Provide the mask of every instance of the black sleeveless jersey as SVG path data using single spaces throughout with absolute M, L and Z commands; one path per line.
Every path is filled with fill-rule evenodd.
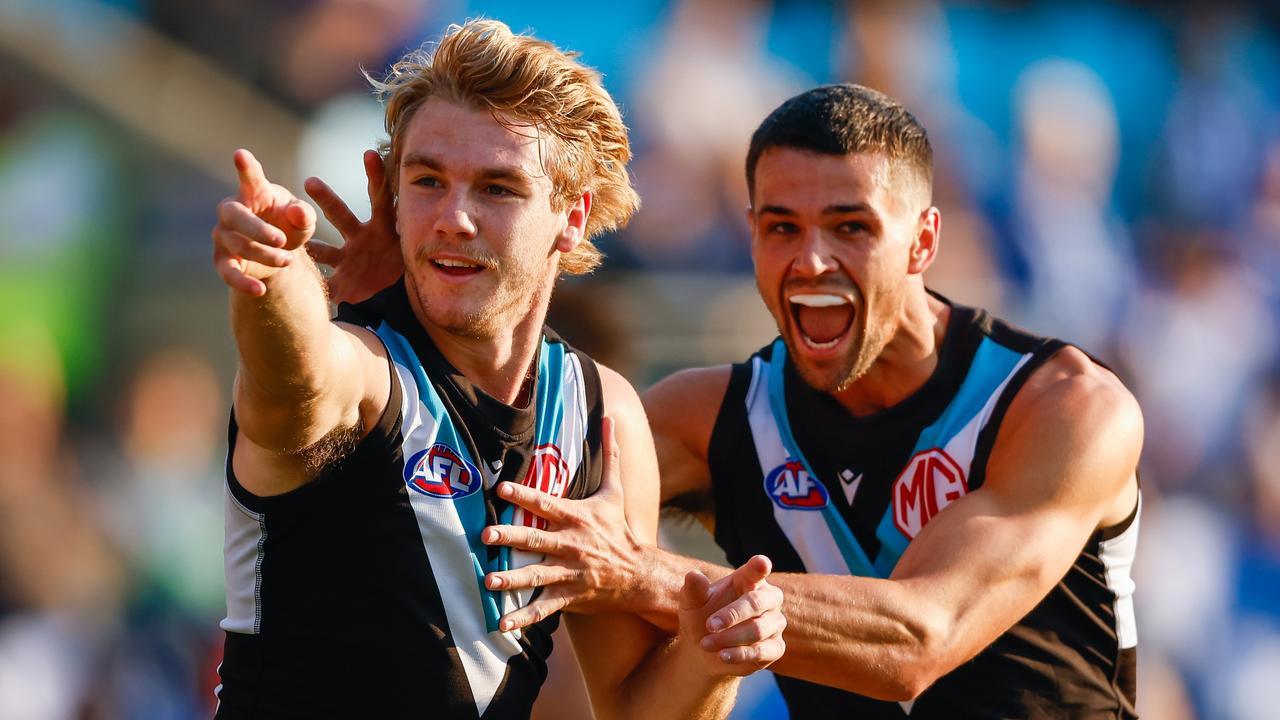
M 779 340 L 734 368 L 709 446 L 717 541 L 735 567 L 759 552 L 773 558 L 775 571 L 889 577 L 904 549 L 931 518 L 956 499 L 981 487 L 990 452 L 1006 409 L 1028 376 L 1064 345 L 1059 341 L 1034 337 L 974 309 L 953 305 L 937 368 L 923 387 L 903 402 L 868 417 L 853 417 L 833 398 L 806 385 L 785 358 L 785 346 Z M 1138 507 L 1128 520 L 1093 534 L 1065 576 L 1033 610 L 978 655 L 940 679 L 913 702 L 887 702 L 779 675 L 775 676 L 794 718 L 1135 718 L 1135 669 L 1136 643 L 1130 570 L 1136 545 Z
M 283 495 L 257 498 L 238 484 L 227 455 L 225 564 L 228 600 L 217 718 L 527 718 L 544 677 L 558 615 L 520 632 L 497 632 L 497 617 L 529 601 L 529 594 L 494 592 L 482 587 L 484 573 L 539 561 L 540 555 L 488 548 L 478 541 L 481 528 L 496 522 L 537 525 L 541 520 L 499 500 L 491 491 L 497 481 L 522 482 L 564 497 L 583 498 L 600 486 L 602 398 L 595 363 L 545 330 L 539 351 L 535 397 L 524 410 L 505 405 L 475 387 L 443 357 L 414 317 L 402 281 L 362 304 L 341 306 L 337 318 L 371 328 L 390 353 L 391 396 L 382 417 L 355 449 L 325 468 L 314 481 Z M 233 451 L 237 432 L 233 415 L 228 437 Z

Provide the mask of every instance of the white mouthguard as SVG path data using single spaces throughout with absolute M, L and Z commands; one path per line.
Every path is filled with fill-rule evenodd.
M 834 307 L 850 303 L 846 298 L 840 296 L 829 294 L 796 294 L 789 297 L 790 302 L 800 305 L 817 308 L 826 307 Z

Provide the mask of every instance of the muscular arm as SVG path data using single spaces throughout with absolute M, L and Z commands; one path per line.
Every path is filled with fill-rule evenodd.
M 390 387 L 380 344 L 366 331 L 331 323 L 320 274 L 300 249 L 314 229 L 314 212 L 282 187 L 268 183 L 256 158 L 242 150 L 235 155 L 241 182 L 238 195 L 219 204 L 219 224 L 214 228 L 215 266 L 231 289 L 231 321 L 240 357 L 235 387 L 235 408 L 241 436 L 232 461 L 239 481 L 256 494 L 279 494 L 303 483 L 315 472 L 305 452 L 335 433 L 370 425 L 385 404 Z

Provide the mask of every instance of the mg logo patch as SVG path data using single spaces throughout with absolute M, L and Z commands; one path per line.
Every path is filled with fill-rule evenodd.
M 809 474 L 802 462 L 795 458 L 788 458 L 785 462 L 767 474 L 764 481 L 764 490 L 778 507 L 790 510 L 819 510 L 828 504 L 828 493 L 820 481 Z
M 405 465 L 404 476 L 408 487 L 418 492 L 432 497 L 457 499 L 471 494 L 482 486 L 481 474 L 476 468 L 465 460 L 451 447 L 442 443 L 436 443 L 426 450 L 420 451 L 409 458 Z
M 936 514 L 968 492 L 967 479 L 963 468 L 942 449 L 935 448 L 918 453 L 910 461 L 894 483 L 892 490 L 894 521 L 896 528 L 907 537 L 913 539 Z
M 537 446 L 528 470 L 521 484 L 558 497 L 563 497 L 570 480 L 569 466 L 563 458 L 560 448 L 552 443 Z M 546 529 L 546 520 L 517 506 L 514 515 L 515 524 L 542 529 Z

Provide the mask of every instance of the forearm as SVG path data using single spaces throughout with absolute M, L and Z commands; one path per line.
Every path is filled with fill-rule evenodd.
M 779 573 L 770 578 L 784 593 L 783 611 L 789 621 L 784 635 L 788 650 L 771 669 L 781 674 L 886 700 L 903 700 L 913 698 L 934 680 L 937 669 L 931 660 L 940 656 L 936 645 L 947 633 L 937 631 L 937 608 L 896 581 L 870 578 Z
M 231 292 L 231 318 L 240 359 L 233 397 L 240 429 L 260 447 L 280 452 L 298 452 L 319 442 L 334 428 L 351 426 L 359 421 L 356 396 L 337 395 L 357 388 L 353 361 L 351 344 L 328 318 L 328 306 L 319 273 L 304 253 L 295 250 L 293 263 L 264 280 L 268 291 L 259 298 L 236 291 Z
M 781 674 L 888 700 L 905 699 L 919 693 L 919 685 L 932 679 L 933 667 L 928 663 L 940 633 L 933 631 L 936 607 L 907 592 L 899 582 L 867 578 L 791 574 L 771 574 L 770 581 L 784 591 L 783 614 L 787 617 L 786 653 L 770 668 Z M 651 623 L 672 632 L 676 627 L 680 585 L 688 570 L 698 570 L 714 581 L 728 574 L 732 569 L 645 545 L 630 590 L 617 601 L 630 603 Z
M 236 290 L 230 293 L 231 323 L 239 354 L 240 386 L 236 392 L 275 396 L 291 402 L 305 401 L 327 382 L 325 357 L 332 352 L 332 329 L 321 276 L 303 251 L 293 251 L 293 263 L 262 280 L 268 291 L 259 298 Z
M 731 676 L 715 676 L 708 673 L 705 662 L 699 656 L 703 651 L 696 647 L 689 647 L 683 638 L 677 637 L 658 644 L 619 690 L 617 701 L 608 717 L 625 718 L 629 720 L 683 718 L 694 720 L 710 720 L 727 717 L 734 703 L 741 678 Z

